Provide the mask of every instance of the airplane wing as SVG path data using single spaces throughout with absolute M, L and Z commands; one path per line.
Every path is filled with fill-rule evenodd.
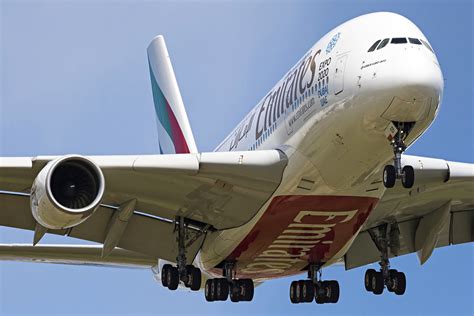
M 140 268 L 151 268 L 157 264 L 157 259 L 137 253 L 118 248 L 114 249 L 107 257 L 101 257 L 102 246 L 98 245 L 39 245 L 35 246 L 23 244 L 0 244 L 0 260 L 6 260 L 30 262 L 51 263 L 79 265 L 104 266 L 111 267 Z
M 474 164 L 454 162 L 430 158 L 410 156 L 405 155 L 402 160 L 402 164 L 414 166 L 415 172 L 415 185 L 409 190 L 399 185 L 386 190 L 381 200 L 368 219 L 362 230 L 356 238 L 344 258 L 346 270 L 380 261 L 380 254 L 370 234 L 372 229 L 388 224 L 394 232 L 391 236 L 389 257 L 417 252 L 421 265 L 428 260 L 435 248 L 474 241 Z
M 203 243 L 206 231 L 212 229 L 224 229 L 239 226 L 251 219 L 276 189 L 280 182 L 287 160 L 285 154 L 277 149 L 264 151 L 187 154 L 132 156 L 92 156 L 86 158 L 94 163 L 102 170 L 105 180 L 105 192 L 100 207 L 84 222 L 74 227 L 62 230 L 49 230 L 47 232 L 105 244 L 111 229 L 119 237 L 114 246 L 155 258 L 175 261 L 178 252 L 176 240 L 175 218 L 180 215 L 190 221 L 189 228 L 196 233 L 190 238 L 187 250 L 188 262 L 192 261 Z M 2 157 L 0 161 L 0 220 L 0 225 L 31 230 L 35 230 L 36 224 L 31 211 L 29 191 L 34 180 L 45 165 L 59 157 L 44 157 L 28 158 Z M 123 205 L 127 205 L 128 201 L 134 201 L 133 213 L 124 223 L 112 225 L 117 213 Z

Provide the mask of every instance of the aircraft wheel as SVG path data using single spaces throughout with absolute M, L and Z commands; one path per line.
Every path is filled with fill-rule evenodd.
M 292 281 L 290 287 L 290 299 L 291 303 L 295 304 L 299 303 L 299 301 L 297 295 L 298 281 Z
M 331 281 L 326 281 L 327 283 L 327 298 L 326 302 L 331 303 L 337 303 L 339 298 L 340 291 L 339 284 L 337 281 L 333 280 Z
M 220 279 L 215 279 L 215 293 L 216 300 L 222 301 L 226 301 L 228 297 L 229 293 L 229 286 L 228 282 L 226 278 L 218 278 Z
M 372 292 L 373 291 L 372 282 L 373 274 L 377 272 L 376 271 L 375 269 L 368 269 L 365 274 L 364 281 L 365 288 L 368 292 Z
M 411 166 L 404 166 L 402 170 L 402 184 L 404 188 L 412 188 L 414 184 L 415 177 L 414 168 Z
M 188 271 L 188 284 L 189 288 L 193 291 L 197 291 L 200 290 L 201 286 L 201 272 L 199 268 L 192 266 L 191 267 Z
M 236 280 L 229 286 L 230 294 L 230 300 L 233 302 L 239 302 L 241 297 L 241 286 L 239 281 L 237 280 Z
M 208 279 L 205 284 L 205 297 L 208 302 L 213 302 L 215 299 L 215 292 L 214 279 Z
M 396 286 L 394 290 L 394 293 L 397 295 L 402 295 L 405 293 L 406 287 L 406 277 L 404 273 L 403 272 L 399 272 L 397 273 L 396 282 Z
M 386 188 L 390 188 L 394 187 L 396 179 L 396 170 L 394 166 L 392 165 L 387 165 L 384 167 L 383 174 L 383 183 Z
M 312 301 L 314 298 L 314 286 L 311 280 L 305 280 L 300 283 L 301 289 L 300 288 L 301 298 L 301 302 L 305 302 L 307 303 L 312 302 Z
M 241 285 L 241 295 L 240 300 L 243 301 L 250 301 L 253 299 L 254 293 L 254 285 L 252 279 L 243 279 L 239 280 L 239 281 Z
M 168 270 L 173 267 L 172 266 L 171 264 L 164 264 L 161 270 L 161 280 L 162 284 L 164 287 L 168 287 L 168 280 L 167 278 Z
M 178 288 L 179 282 L 179 273 L 177 268 L 172 266 L 171 267 L 167 269 L 167 282 L 166 280 L 169 289 L 171 290 L 175 290 Z
M 324 286 L 324 282 L 320 282 L 320 283 L 315 284 L 315 302 L 318 304 L 322 304 L 326 303 L 326 298 Z
M 382 273 L 383 272 L 375 272 L 372 277 L 372 291 L 375 295 L 379 295 L 383 293 L 384 285 L 384 279 Z
M 387 290 L 390 292 L 394 292 L 396 288 L 397 284 L 397 277 L 398 271 L 394 269 L 390 269 L 389 272 L 389 281 L 387 285 Z

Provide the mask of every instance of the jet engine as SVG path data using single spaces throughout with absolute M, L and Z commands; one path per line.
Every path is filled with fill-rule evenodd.
M 32 186 L 30 200 L 31 208 L 33 216 L 39 224 L 48 229 L 63 229 L 73 227 L 83 222 L 92 215 L 99 206 L 103 196 L 105 187 L 105 182 L 103 174 L 100 168 L 93 161 L 81 156 L 65 156 L 49 162 L 40 172 L 37 176 Z

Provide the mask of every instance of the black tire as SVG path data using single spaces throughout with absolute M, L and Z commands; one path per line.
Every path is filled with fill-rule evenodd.
M 390 269 L 389 272 L 389 279 L 390 281 L 388 286 L 387 284 L 387 290 L 390 292 L 394 292 L 396 288 L 398 282 L 397 279 L 398 271 L 394 269 Z
M 394 291 L 396 295 L 402 295 L 405 293 L 406 287 L 406 277 L 404 273 L 402 272 L 398 272 L 397 275 L 397 285 Z
M 387 165 L 384 167 L 383 174 L 383 183 L 386 188 L 393 188 L 395 184 L 396 180 L 396 171 L 394 166 L 392 165 Z
M 415 179 L 415 177 L 414 168 L 411 166 L 404 166 L 402 170 L 402 183 L 403 187 L 408 189 L 413 187 Z
M 186 281 L 184 282 L 184 286 L 189 288 L 191 286 L 192 278 L 191 273 L 192 275 L 192 271 L 194 267 L 195 266 L 190 265 L 186 265 Z
M 229 287 L 230 293 L 230 300 L 233 302 L 239 302 L 241 297 L 241 286 L 239 281 L 237 280 L 233 282 L 232 283 Z
M 304 281 L 303 280 L 299 280 L 298 282 L 297 280 L 296 293 L 296 298 L 298 302 L 299 303 L 305 302 L 303 300 L 303 293 L 302 295 L 303 289 L 303 285 Z
M 312 301 L 314 298 L 314 286 L 311 280 L 306 280 L 302 282 L 301 295 L 302 302 L 306 302 L 307 303 L 312 302 Z
M 212 287 L 213 279 L 208 279 L 205 284 L 205 297 L 208 302 L 213 302 L 215 299 Z
M 368 292 L 372 292 L 373 291 L 372 284 L 372 278 L 374 273 L 376 273 L 376 270 L 374 269 L 369 269 L 365 271 L 364 282 L 365 288 Z
M 240 282 L 242 291 L 242 295 L 240 299 L 242 301 L 252 301 L 252 300 L 254 296 L 254 284 L 252 280 L 253 279 L 241 279 Z
M 214 279 L 216 278 L 212 279 L 211 278 L 210 287 L 210 291 L 213 301 L 218 301 L 219 299 L 217 295 L 217 285 L 218 279 Z
M 216 300 L 221 301 L 226 301 L 228 297 L 229 293 L 229 286 L 228 282 L 226 278 L 218 278 L 220 279 L 215 279 L 216 285 L 215 283 L 215 287 L 216 295 L 215 293 L 216 299 Z
M 177 289 L 179 284 L 179 273 L 177 268 L 175 267 L 170 267 L 168 270 L 167 277 L 167 281 L 168 289 L 173 290 L 173 291 Z
M 164 264 L 161 271 L 161 278 L 162 284 L 164 287 L 168 287 L 167 276 L 169 267 L 170 268 L 172 268 L 172 265 L 170 264 Z
M 327 285 L 327 281 L 323 281 L 318 284 L 315 285 L 315 302 L 318 304 L 323 304 L 328 302 L 327 297 L 327 290 L 326 292 Z
M 199 268 L 193 267 L 188 276 L 188 280 L 189 286 L 192 291 L 196 291 L 200 290 L 202 281 L 201 272 Z
M 382 272 L 377 272 L 373 274 L 372 281 L 372 285 L 373 291 L 372 291 L 375 295 L 379 295 L 383 293 L 384 285 L 384 281 L 383 277 Z
M 337 303 L 339 299 L 340 291 L 340 289 L 338 281 L 333 280 L 331 281 L 327 281 L 328 283 L 328 288 L 329 292 L 327 296 L 328 297 L 327 300 L 328 303 Z
M 295 304 L 299 303 L 297 296 L 296 298 L 296 293 L 298 285 L 298 282 L 296 281 L 292 281 L 290 287 L 290 299 L 291 303 Z

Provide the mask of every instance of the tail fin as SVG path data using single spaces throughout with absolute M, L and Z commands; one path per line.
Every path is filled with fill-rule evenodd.
M 170 154 L 177 153 L 197 153 L 197 149 L 189 122 L 168 53 L 163 36 L 159 35 L 153 39 L 147 49 L 149 66 L 152 88 L 154 104 L 158 120 L 157 119 L 160 153 Z

